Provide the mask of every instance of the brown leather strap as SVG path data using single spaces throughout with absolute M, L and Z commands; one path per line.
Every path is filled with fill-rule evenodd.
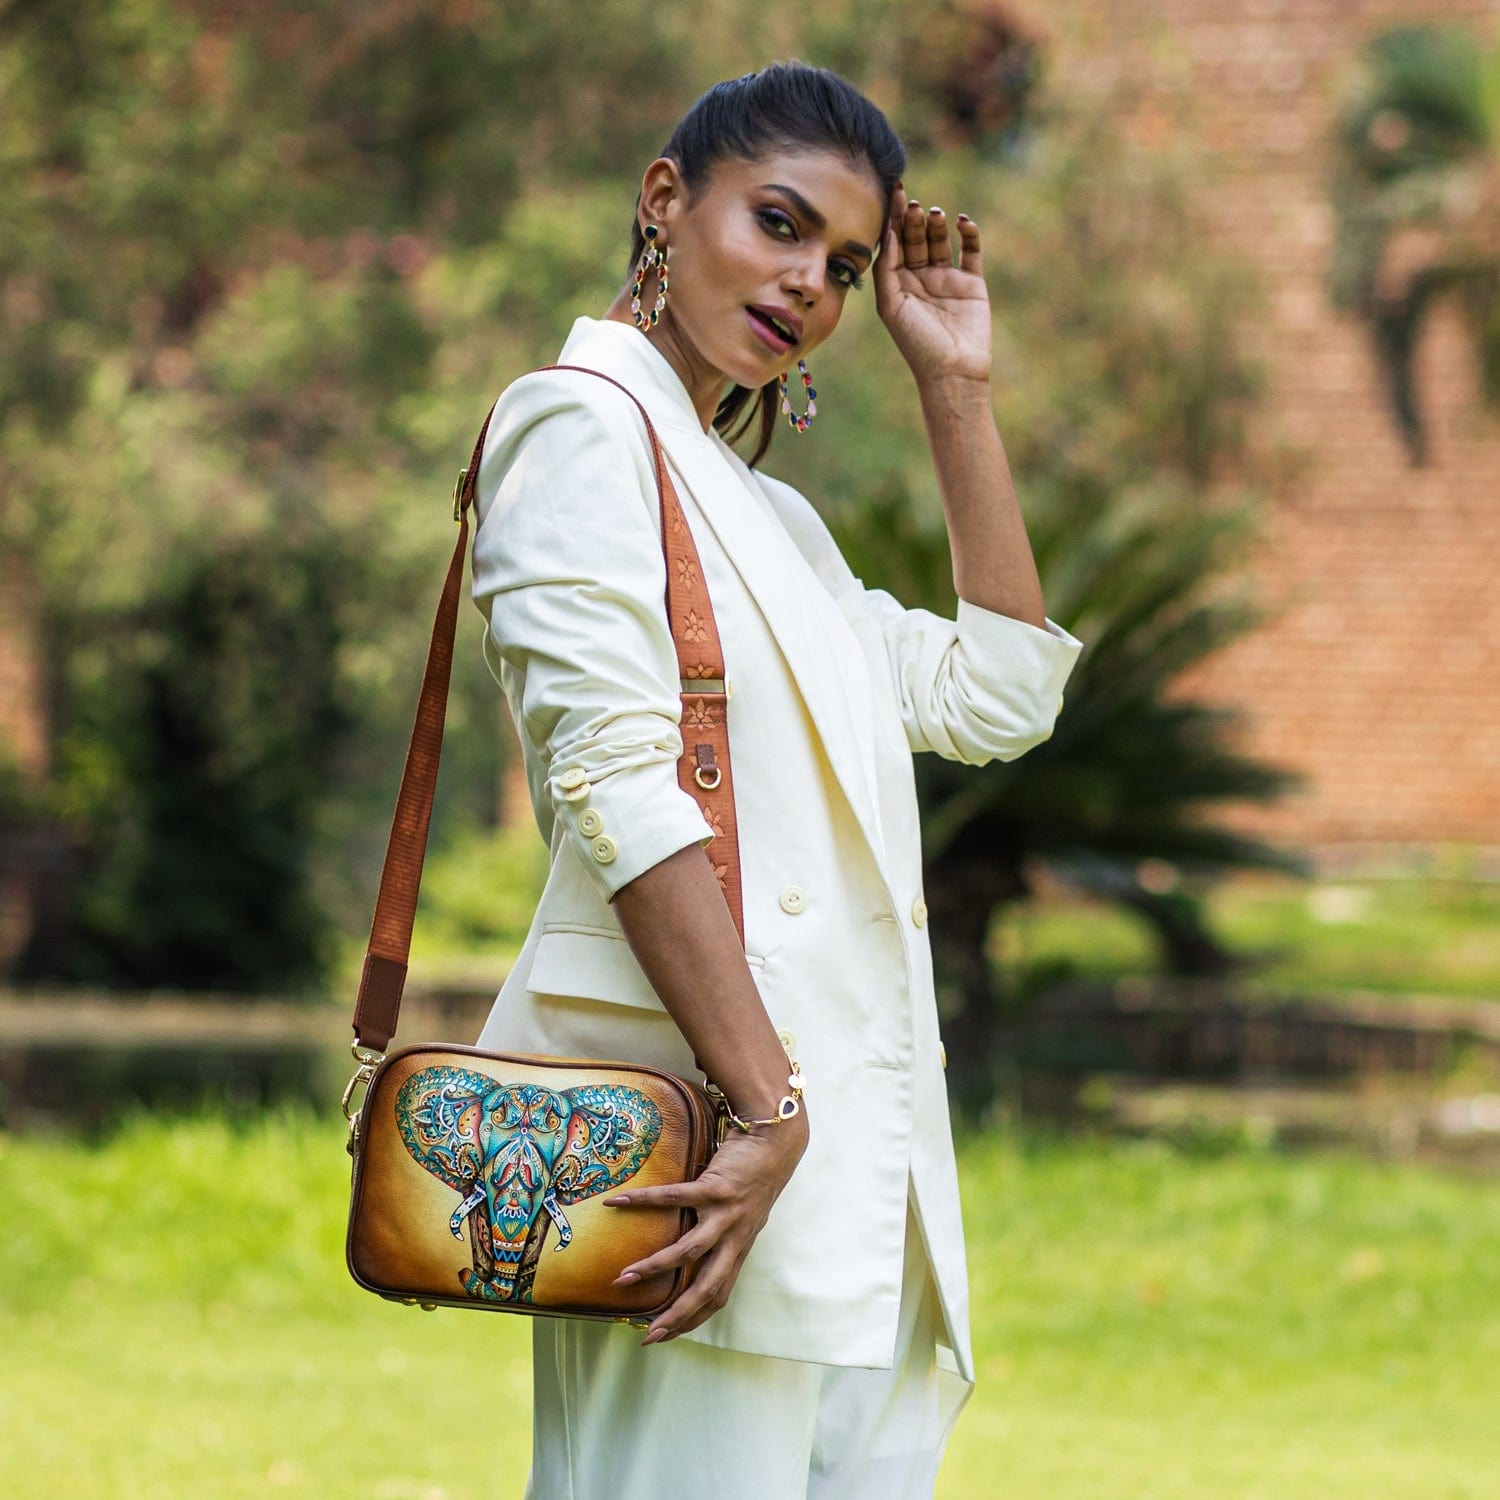
M 458 606 L 469 533 L 469 516 L 493 406 L 482 426 L 467 469 L 460 474 L 454 493 L 454 518 L 460 528 L 440 598 L 376 902 L 370 940 L 356 1000 L 353 1027 L 357 1044 L 383 1053 L 396 1033 L 443 739 Z M 744 932 L 740 860 L 728 741 L 727 709 L 730 687 L 703 569 L 654 428 L 643 406 L 623 384 L 602 372 L 575 365 L 547 365 L 539 369 L 573 369 L 600 376 L 626 393 L 640 410 L 652 449 L 660 502 L 661 536 L 666 566 L 666 607 L 683 683 L 706 684 L 680 692 L 683 751 L 678 764 L 678 784 L 695 797 L 715 834 L 707 850 L 743 945 Z

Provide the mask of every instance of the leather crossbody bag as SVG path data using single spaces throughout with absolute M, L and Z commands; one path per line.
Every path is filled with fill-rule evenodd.
M 646 1323 L 690 1284 L 697 1261 L 620 1288 L 610 1284 L 624 1266 L 674 1243 L 693 1223 L 692 1209 L 644 1206 L 621 1211 L 599 1201 L 623 1186 L 688 1181 L 700 1175 L 724 1135 L 729 1113 L 722 1093 L 667 1071 L 635 1063 L 487 1051 L 457 1044 L 418 1044 L 390 1052 L 402 996 L 444 729 L 457 612 L 477 479 L 492 409 L 454 489 L 453 515 L 460 529 L 438 608 L 382 875 L 353 1019 L 356 1070 L 342 1096 L 353 1166 L 346 1260 L 358 1285 L 390 1299 L 430 1309 L 440 1305 Z M 633 394 L 645 423 L 654 459 L 666 569 L 666 605 L 683 685 L 678 781 L 699 803 L 715 830 L 713 862 L 743 944 L 742 888 L 727 728 L 728 681 L 704 574 L 655 429 Z M 578 365 L 540 366 L 585 371 L 631 392 L 612 377 Z

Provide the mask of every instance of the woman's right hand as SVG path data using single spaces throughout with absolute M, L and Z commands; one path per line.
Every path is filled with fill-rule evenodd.
M 601 1202 L 627 1210 L 637 1207 L 690 1207 L 697 1220 L 675 1243 L 624 1268 L 614 1284 L 623 1285 L 701 1259 L 691 1283 L 650 1323 L 643 1345 L 669 1339 L 698 1326 L 726 1303 L 747 1254 L 808 1145 L 809 1129 L 805 1107 L 789 1120 L 744 1131 L 732 1126 L 700 1176 L 693 1181 L 636 1188 L 604 1198 Z
M 620 888 L 613 904 L 633 953 L 704 1075 L 718 1081 L 737 1113 L 756 1120 L 769 1115 L 789 1084 L 789 1048 L 768 1015 L 723 887 L 704 847 L 696 842 L 674 852 Z M 650 1325 L 643 1343 L 653 1343 L 693 1329 L 725 1304 L 751 1246 L 806 1149 L 809 1133 L 805 1101 L 792 1119 L 743 1131 L 733 1126 L 696 1181 L 628 1188 L 599 1201 L 630 1211 L 634 1206 L 692 1208 L 697 1220 L 673 1244 L 622 1269 L 616 1284 L 625 1284 L 699 1260 L 693 1279 Z

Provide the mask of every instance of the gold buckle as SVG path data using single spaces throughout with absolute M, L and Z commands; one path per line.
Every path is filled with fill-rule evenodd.
M 731 1113 L 727 1098 L 717 1084 L 705 1076 L 704 1089 L 709 1098 L 713 1110 L 714 1120 L 714 1129 L 713 1136 L 715 1149 L 722 1145 L 727 1136 Z
M 358 1142 L 359 1110 L 354 1107 L 353 1100 L 356 1092 L 362 1085 L 367 1087 L 378 1067 L 384 1059 L 384 1054 L 376 1049 L 365 1047 L 356 1039 L 351 1045 L 351 1051 L 358 1064 L 354 1073 L 346 1084 L 341 1097 L 341 1109 L 350 1128 L 346 1148 L 351 1157 L 355 1153 Z

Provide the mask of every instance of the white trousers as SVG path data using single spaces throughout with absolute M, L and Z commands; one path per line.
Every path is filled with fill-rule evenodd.
M 971 1388 L 938 1371 L 935 1346 L 942 1316 L 909 1195 L 902 1293 L 893 1368 L 886 1370 L 808 1363 L 720 1349 L 677 1338 L 642 1349 L 641 1329 L 576 1319 L 533 1319 L 533 1456 L 524 1500 L 902 1500 L 931 1500 L 946 1441 Z

